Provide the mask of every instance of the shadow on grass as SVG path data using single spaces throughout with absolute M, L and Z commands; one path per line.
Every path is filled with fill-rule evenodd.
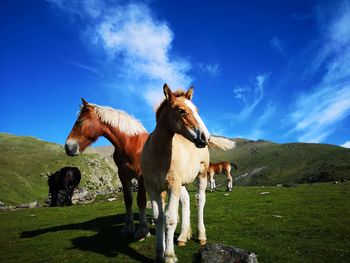
M 134 249 L 130 247 L 130 244 L 134 242 L 139 242 L 134 240 L 132 236 L 124 235 L 120 232 L 124 223 L 125 215 L 119 213 L 118 215 L 108 216 L 98 218 L 88 221 L 80 223 L 64 225 L 30 231 L 22 231 L 20 238 L 31 238 L 48 233 L 53 232 L 71 230 L 83 230 L 94 231 L 97 233 L 92 236 L 84 236 L 72 239 L 73 249 L 78 249 L 82 251 L 89 251 L 105 255 L 107 257 L 115 257 L 120 254 L 124 254 L 135 260 L 142 262 L 153 262 L 153 260 L 139 253 Z M 137 220 L 137 215 L 134 216 Z

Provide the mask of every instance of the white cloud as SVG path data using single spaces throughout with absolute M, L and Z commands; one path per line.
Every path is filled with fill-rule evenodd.
M 340 145 L 345 148 L 350 148 L 350 141 L 345 142 L 343 145 Z
M 325 36 L 322 40 L 322 45 L 319 49 L 311 66 L 309 73 L 315 75 L 324 72 L 318 84 L 314 86 L 312 90 L 299 96 L 294 106 L 294 109 L 290 116 L 290 120 L 294 127 L 289 133 L 299 133 L 299 141 L 316 142 L 323 142 L 334 131 L 334 127 L 343 120 L 350 114 L 350 8 L 349 4 L 342 4 L 340 9 L 334 13 L 334 16 L 329 25 L 322 25 L 325 30 Z
M 188 74 L 190 67 L 190 63 L 183 59 L 173 57 L 170 53 L 174 36 L 173 33 L 166 22 L 158 20 L 153 16 L 150 9 L 146 5 L 139 3 L 134 3 L 123 5 L 107 6 L 105 2 L 101 0 L 78 1 L 50 0 L 62 9 L 85 20 L 88 25 L 84 30 L 85 38 L 89 46 L 98 50 L 103 50 L 107 55 L 109 65 L 112 65 L 119 74 L 117 75 L 135 86 L 142 82 L 143 88 L 143 95 L 146 102 L 152 105 L 159 99 L 162 98 L 162 85 L 166 82 L 173 88 L 186 87 L 191 84 L 192 79 Z
M 270 73 L 264 73 L 256 76 L 252 85 L 244 86 L 238 86 L 233 89 L 234 97 L 240 101 L 243 107 L 242 111 L 241 111 L 237 117 L 239 121 L 243 121 L 247 119 L 253 112 L 258 105 L 264 97 L 264 90 L 266 82 L 270 78 Z

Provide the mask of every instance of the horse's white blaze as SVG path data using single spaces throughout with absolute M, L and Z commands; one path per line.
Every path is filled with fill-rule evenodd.
M 195 119 L 199 125 L 199 129 L 203 132 L 207 141 L 207 143 L 210 137 L 210 134 L 204 123 L 198 113 L 195 106 L 191 101 L 186 99 L 185 102 L 186 105 L 190 108 Z M 189 131 L 193 136 L 194 132 L 189 130 Z M 195 138 L 197 137 L 197 133 L 194 137 Z

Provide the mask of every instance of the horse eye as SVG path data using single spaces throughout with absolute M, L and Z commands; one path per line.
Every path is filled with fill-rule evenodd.
M 178 108 L 178 113 L 182 115 L 185 115 L 186 113 L 186 111 L 185 110 L 180 108 L 179 110 Z

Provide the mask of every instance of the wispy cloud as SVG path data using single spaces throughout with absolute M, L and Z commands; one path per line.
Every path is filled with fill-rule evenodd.
M 236 86 L 233 90 L 234 97 L 240 102 L 243 108 L 237 117 L 239 121 L 243 121 L 247 119 L 253 112 L 258 105 L 264 97 L 264 90 L 266 82 L 270 78 L 270 73 L 262 73 L 264 74 L 257 75 L 254 80 L 250 85 Z
M 275 36 L 270 40 L 270 44 L 272 47 L 283 55 L 283 57 L 287 58 L 286 52 L 285 51 L 283 47 L 284 44 L 283 43 L 277 36 Z
M 309 70 L 309 73 L 314 75 L 323 73 L 318 84 L 314 86 L 312 90 L 299 96 L 294 106 L 294 109 L 290 116 L 291 123 L 295 126 L 290 131 L 290 133 L 297 133 L 299 141 L 314 142 L 323 142 L 334 130 L 335 126 L 347 117 L 350 113 L 350 6 L 348 2 L 343 2 L 333 15 L 328 24 L 322 25 L 325 37 L 321 39 L 322 45 L 318 50 Z
M 210 77 L 215 77 L 219 75 L 220 73 L 220 64 L 218 63 L 207 63 L 209 64 L 202 63 L 198 63 L 198 66 L 201 73 Z
M 97 69 L 95 67 L 78 62 L 72 60 L 65 57 L 61 55 L 60 56 L 60 57 L 73 66 L 75 66 L 76 67 L 92 73 L 97 76 L 101 78 L 103 78 L 103 74 Z
M 114 66 L 118 76 L 124 79 L 124 82 L 128 82 L 127 87 L 138 86 L 142 81 L 144 98 L 148 104 L 153 105 L 159 101 L 162 96 L 161 89 L 162 85 L 166 82 L 172 87 L 176 88 L 181 87 L 186 87 L 191 84 L 192 79 L 188 72 L 191 67 L 190 63 L 184 59 L 172 57 L 170 53 L 174 37 L 173 33 L 166 22 L 156 19 L 147 5 L 135 2 L 126 5 L 118 4 L 107 7 L 106 1 L 100 0 L 74 1 L 55 0 L 50 0 L 63 10 L 77 16 L 85 21 L 88 26 L 82 30 L 85 37 L 86 43 L 92 48 L 103 51 L 107 56 L 109 65 Z M 135 89 L 131 88 L 131 92 Z

